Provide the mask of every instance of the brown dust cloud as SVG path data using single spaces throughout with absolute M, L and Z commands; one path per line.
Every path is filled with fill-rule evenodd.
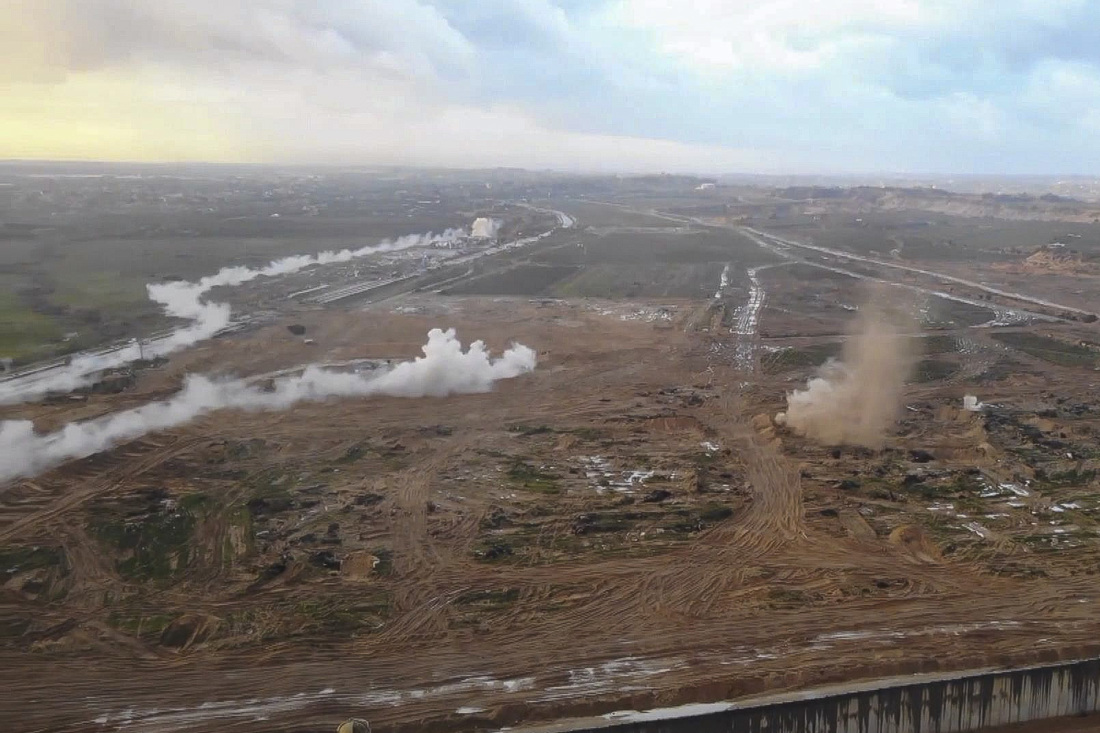
M 856 445 L 877 449 L 884 445 L 889 429 L 895 423 L 906 381 L 912 373 L 915 362 L 914 340 L 909 334 L 916 324 L 907 303 L 890 302 L 882 289 L 869 292 L 851 328 L 840 358 L 827 361 L 803 388 L 787 394 L 787 411 L 777 414 L 777 423 L 813 440 L 828 445 Z

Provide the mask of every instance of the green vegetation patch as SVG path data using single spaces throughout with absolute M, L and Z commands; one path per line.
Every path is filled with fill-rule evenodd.
M 289 609 L 289 614 L 293 620 L 294 629 L 291 636 L 310 635 L 324 635 L 372 632 L 381 628 L 393 612 L 393 596 L 383 589 L 375 589 L 350 599 L 313 599 L 300 601 Z
M 634 528 L 639 521 L 647 519 L 651 516 L 644 512 L 593 512 L 580 515 L 575 518 L 572 528 L 574 535 L 587 535 L 605 533 L 614 533 L 626 531 Z
M 555 204 L 577 219 L 579 227 L 591 226 L 595 227 L 618 226 L 651 227 L 673 227 L 680 226 L 679 222 L 640 212 L 634 212 L 622 207 L 594 202 L 573 201 L 565 204 Z
M 281 468 L 276 467 L 262 470 L 247 477 L 244 482 L 249 491 L 250 498 L 246 504 L 254 519 L 266 515 L 278 514 L 296 507 L 298 503 L 292 490 L 300 481 Z
M 60 568 L 64 569 L 64 553 L 58 548 L 38 546 L 9 546 L 0 549 L 0 585 L 18 574 L 41 569 Z
M 522 265 L 501 271 L 488 274 L 459 283 L 446 289 L 447 294 L 468 295 L 535 295 L 545 292 L 558 282 L 577 273 L 578 267 L 559 265 Z
M 137 611 L 113 611 L 108 617 L 108 622 L 112 627 L 124 632 L 141 637 L 158 637 L 174 620 L 171 615 L 154 613 L 149 614 Z
M 839 342 L 829 342 L 797 348 L 784 348 L 766 356 L 762 360 L 762 366 L 764 371 L 769 374 L 776 374 L 791 370 L 808 368 L 820 366 L 830 359 L 838 357 L 842 353 L 843 344 Z
M 508 471 L 508 478 L 518 486 L 525 490 L 539 493 L 552 494 L 560 493 L 559 476 L 548 472 L 521 461 L 517 461 Z
M 919 362 L 914 371 L 913 380 L 918 383 L 927 383 L 945 380 L 954 375 L 958 371 L 957 366 L 953 363 L 948 361 L 937 359 L 924 359 Z
M 116 562 L 117 571 L 125 577 L 137 580 L 169 580 L 186 568 L 191 560 L 191 545 L 196 524 L 195 502 L 202 503 L 197 499 L 191 499 L 189 509 L 182 500 L 173 507 L 164 506 L 137 518 L 104 518 L 92 524 L 92 532 L 100 542 L 124 556 Z
M 339 463 L 351 463 L 357 461 L 366 455 L 367 449 L 362 445 L 355 445 L 348 448 L 338 460 Z
M 958 497 L 976 497 L 988 487 L 975 475 L 964 473 L 952 475 L 948 480 L 936 479 L 914 483 L 907 482 L 902 486 L 892 487 L 899 494 L 919 497 L 926 501 L 949 499 L 954 499 Z
M 61 269 L 54 273 L 58 282 L 56 291 L 49 297 L 52 303 L 73 308 L 102 311 L 115 315 L 126 316 L 135 311 L 153 311 L 156 307 L 150 304 L 146 288 L 146 280 L 140 277 L 123 275 L 116 271 L 108 272 L 89 272 L 83 269 Z
M 489 538 L 479 542 L 473 551 L 476 558 L 481 561 L 490 563 L 504 561 L 509 559 L 515 556 L 515 549 L 512 541 L 506 539 L 496 538 Z
M 922 340 L 923 353 L 930 355 L 936 355 L 956 352 L 958 349 L 958 341 L 956 337 L 942 334 L 938 334 L 925 337 Z
M 371 551 L 378 561 L 374 568 L 374 573 L 380 576 L 392 576 L 394 572 L 394 568 L 393 553 L 391 549 L 385 548 L 377 548 Z
M 483 590 L 473 590 L 462 593 L 454 601 L 457 606 L 487 611 L 498 611 L 513 605 L 519 598 L 520 592 L 518 588 L 507 588 L 503 589 Z
M 1036 477 L 1039 478 L 1044 487 L 1064 487 L 1084 485 L 1089 484 L 1095 480 L 1097 475 L 1097 471 L 1093 469 L 1080 470 L 1076 469 L 1054 472 L 1047 474 L 1041 471 L 1037 471 Z
M 700 513 L 700 517 L 704 522 L 716 523 L 732 517 L 734 512 L 733 508 L 724 505 L 712 504 L 704 507 Z
M 774 608 L 793 608 L 803 606 L 811 603 L 813 599 L 810 595 L 803 591 L 795 589 L 781 588 L 773 588 L 768 593 L 769 605 Z
M 1098 360 L 1098 353 L 1087 345 L 1066 342 L 1052 337 L 1025 332 L 995 332 L 990 335 L 998 341 L 1035 357 L 1054 364 L 1070 367 L 1096 367 Z
M 929 298 L 924 318 L 924 323 L 930 326 L 944 325 L 971 326 L 981 325 L 990 321 L 996 316 L 990 308 L 938 297 Z
M 508 431 L 525 437 L 527 436 L 543 434 L 551 434 L 556 431 L 548 425 L 543 425 L 514 424 L 506 427 Z
M 16 293 L 0 287 L 0 358 L 23 360 L 34 357 L 44 346 L 61 338 L 63 334 L 61 326 L 50 316 L 36 312 L 22 302 Z
M 717 286 L 722 266 L 716 263 L 694 264 L 672 262 L 650 263 L 632 261 L 621 263 L 605 263 L 589 265 L 574 277 L 559 282 L 551 289 L 554 295 L 567 298 L 589 297 L 619 299 L 650 298 L 709 298 Z
M 735 510 L 730 506 L 712 503 L 699 508 L 682 508 L 674 509 L 662 523 L 662 527 L 667 531 L 678 533 L 689 533 L 698 532 L 732 517 Z

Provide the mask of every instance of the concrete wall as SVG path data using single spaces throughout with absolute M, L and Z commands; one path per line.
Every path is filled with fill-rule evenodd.
M 617 733 L 949 733 L 979 730 L 993 726 L 1100 711 L 1100 658 L 1017 670 L 924 680 L 910 684 L 903 680 L 857 691 L 808 692 L 765 701 L 731 705 L 728 709 L 699 715 L 678 716 L 674 709 L 661 719 L 649 719 L 654 713 L 627 714 L 595 726 L 573 729 Z

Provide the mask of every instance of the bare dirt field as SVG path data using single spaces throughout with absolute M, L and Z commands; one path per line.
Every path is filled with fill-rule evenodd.
M 739 388 L 746 376 L 715 355 L 731 337 L 692 329 L 706 303 L 662 304 L 661 318 L 648 318 L 645 304 L 424 298 L 358 311 L 299 314 L 316 345 L 306 347 L 280 324 L 237 339 L 210 341 L 143 375 L 135 390 L 72 407 L 19 408 L 55 424 L 164 394 L 187 371 L 227 370 L 256 376 L 312 360 L 409 359 L 431 326 L 452 325 L 498 350 L 517 340 L 539 349 L 539 369 L 483 395 L 415 400 L 388 398 L 305 404 L 284 413 L 222 412 L 8 487 L 0 523 L 5 555 L 3 681 L 14 704 L 0 714 L 7 730 L 115 730 L 126 721 L 141 729 L 206 731 L 262 719 L 265 730 L 325 730 L 344 714 L 366 714 L 380 730 L 467 730 L 577 714 L 706 700 L 848 678 L 1075 656 L 1095 644 L 1098 501 L 1091 434 L 1100 409 L 1071 366 L 1047 365 L 1039 382 L 1015 375 L 989 385 L 981 397 L 1002 407 L 985 415 L 961 411 L 961 388 L 913 383 L 907 396 L 912 408 L 885 452 L 826 449 L 775 431 L 768 416 L 782 406 L 783 386 L 807 367 L 783 362 Z
M 1008 317 L 1009 299 L 978 300 L 982 290 L 960 285 L 938 295 L 931 276 L 758 242 L 744 233 L 586 201 L 561 208 L 580 217 L 578 228 L 491 262 L 442 293 L 411 293 L 358 307 L 291 304 L 261 327 L 203 342 L 145 370 L 122 392 L 1 407 L 0 418 L 27 418 L 42 432 L 172 395 L 189 372 L 253 377 L 258 383 L 313 363 L 368 368 L 417 356 L 430 327 L 455 327 L 463 340 L 483 339 L 496 354 L 516 341 L 538 351 L 538 368 L 482 394 L 414 399 L 379 397 L 304 403 L 284 412 L 221 411 L 0 488 L 0 682 L 8 691 L 0 728 L 15 731 L 328 731 L 349 715 L 369 718 L 377 731 L 489 730 L 564 717 L 718 700 L 848 680 L 1067 659 L 1097 653 L 1096 610 L 1100 601 L 1100 397 L 1100 338 L 1093 323 L 1041 313 Z M 919 356 L 883 450 L 820 445 L 777 426 L 772 418 L 825 360 L 841 353 L 864 279 L 891 280 L 915 310 L 910 338 Z M 966 393 L 986 403 L 976 412 L 962 409 Z

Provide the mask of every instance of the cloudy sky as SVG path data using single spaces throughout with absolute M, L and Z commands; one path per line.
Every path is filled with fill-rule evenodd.
M 1100 173 L 1100 2 L 1085 0 L 1 0 L 0 5 L 0 157 L 412 164 L 472 167 L 502 165 L 579 170 L 741 172 Z

